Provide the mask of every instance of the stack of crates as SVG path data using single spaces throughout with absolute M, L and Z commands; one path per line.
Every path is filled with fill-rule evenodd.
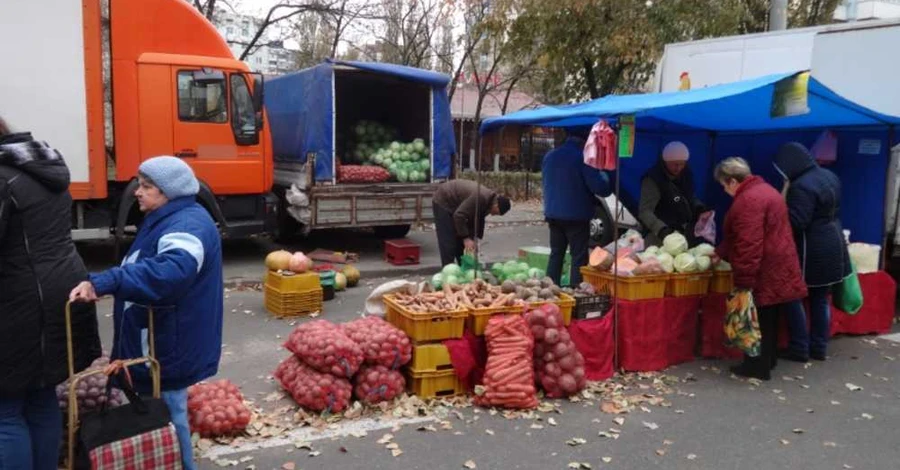
M 387 321 L 403 331 L 409 336 L 413 346 L 412 360 L 404 369 L 407 385 L 410 392 L 423 399 L 450 397 L 465 393 L 465 388 L 453 369 L 448 349 L 441 343 L 444 339 L 462 338 L 468 312 L 464 309 L 448 312 L 420 313 L 412 312 L 397 303 L 391 295 L 384 296 Z
M 323 303 L 323 292 L 318 274 L 313 272 L 297 274 L 272 271 L 267 271 L 265 276 L 264 291 L 264 302 L 267 311 L 279 318 L 303 316 L 322 311 Z

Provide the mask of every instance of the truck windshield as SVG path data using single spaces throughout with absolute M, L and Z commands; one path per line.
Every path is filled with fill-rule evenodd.
M 237 142 L 244 145 L 250 145 L 258 143 L 258 135 L 256 121 L 256 114 L 252 97 L 244 77 L 239 74 L 230 74 L 230 82 L 232 106 L 232 126 Z

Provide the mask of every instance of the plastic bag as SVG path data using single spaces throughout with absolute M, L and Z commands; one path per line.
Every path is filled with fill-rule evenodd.
M 741 290 L 732 294 L 727 301 L 727 312 L 724 319 L 725 344 L 739 349 L 749 356 L 754 357 L 760 355 L 761 335 L 758 319 L 758 314 L 751 291 Z
M 836 162 L 837 154 L 837 136 L 833 131 L 827 130 L 821 133 L 810 150 L 811 154 L 820 165 L 829 165 Z
M 293 353 L 302 361 L 309 366 L 321 372 L 334 375 L 338 377 L 350 378 L 356 373 L 363 361 L 364 356 L 361 347 L 347 336 L 339 327 L 325 320 L 315 320 L 298 326 L 291 334 L 283 346 Z
M 695 226 L 694 235 L 711 243 L 715 243 L 716 238 L 716 234 L 715 211 L 708 211 L 700 214 L 698 221 Z
M 392 369 L 397 369 L 410 361 L 412 354 L 412 345 L 406 333 L 376 316 L 369 316 L 346 323 L 340 327 L 349 338 L 359 344 L 364 354 L 364 359 L 367 364 L 377 364 Z
M 507 316 L 494 316 L 489 320 L 485 333 L 488 355 L 485 371 L 483 393 L 476 390 L 475 403 L 482 406 L 498 406 L 515 409 L 528 409 L 537 407 L 539 403 L 536 396 L 533 360 L 534 339 L 527 323 L 520 315 L 511 315 Z
M 349 380 L 320 372 L 306 365 L 295 356 L 290 356 L 281 363 L 273 374 L 285 390 L 289 392 L 297 403 L 303 407 L 318 412 L 336 413 L 345 410 L 349 405 L 352 393 L 352 387 Z
M 402 280 L 394 280 L 377 286 L 367 298 L 365 302 L 365 311 L 367 315 L 377 315 L 383 317 L 386 313 L 383 299 L 384 295 L 400 292 L 411 295 L 416 294 L 419 289 L 418 285 L 413 282 Z

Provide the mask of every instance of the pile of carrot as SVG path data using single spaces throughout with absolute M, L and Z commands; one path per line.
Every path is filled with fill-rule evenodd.
M 483 393 L 476 393 L 475 403 L 482 406 L 495 406 L 516 409 L 530 409 L 538 406 L 534 376 L 533 356 L 534 340 L 529 326 L 521 315 L 498 316 L 491 317 L 485 332 L 488 354 L 484 378 Z
M 400 305 L 414 313 L 440 313 L 463 309 L 473 310 L 479 308 L 509 307 L 523 304 L 522 300 L 517 300 L 514 293 L 504 294 L 498 286 L 492 286 L 479 278 L 471 283 L 464 285 L 455 285 L 445 284 L 440 292 L 423 292 L 413 295 L 398 293 L 394 295 L 394 300 Z

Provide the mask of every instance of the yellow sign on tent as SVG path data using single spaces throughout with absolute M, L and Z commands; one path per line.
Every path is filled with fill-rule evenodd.
M 809 72 L 803 72 L 776 82 L 775 82 L 770 114 L 772 118 L 795 116 L 803 115 L 809 113 L 808 98 Z

